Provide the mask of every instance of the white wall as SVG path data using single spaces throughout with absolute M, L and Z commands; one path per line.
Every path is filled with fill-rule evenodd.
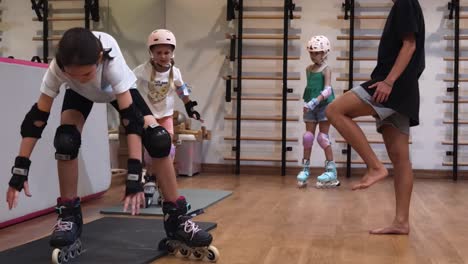
M 0 84 L 5 90 L 9 90 L 8 94 L 0 97 L 0 111 L 4 113 L 1 142 L 2 150 L 0 154 L 0 168 L 2 168 L 0 191 L 5 196 L 11 175 L 11 168 L 17 155 L 21 138 L 20 133 L 20 126 L 25 115 L 39 96 L 38 86 L 46 69 L 41 67 L 36 67 L 0 62 Z M 20 195 L 18 206 L 15 210 L 8 210 L 6 202 L 2 199 L 0 206 L 0 223 L 54 206 L 59 195 L 59 188 L 56 161 L 54 155 L 53 139 L 60 120 L 60 111 L 63 99 L 63 90 L 54 102 L 48 123 L 30 158 L 32 162 L 29 175 L 29 182 L 32 198 L 27 198 L 22 191 Z M 78 159 L 79 167 L 78 196 L 85 196 L 98 193 L 107 190 L 110 185 L 111 177 L 109 155 L 109 147 L 105 122 L 106 114 L 104 104 L 94 106 L 82 132 L 82 143 Z
M 114 36 L 120 45 L 130 67 L 135 67 L 147 58 L 147 53 L 144 48 L 148 34 L 154 29 L 165 26 L 164 0 L 140 0 L 135 3 L 130 3 L 125 0 L 105 0 L 100 2 L 100 22 L 92 22 L 92 29 L 107 32 Z M 32 18 L 36 16 L 29 1 L 3 0 L 0 4 L 2 12 L 2 21 L 0 31 L 3 31 L 3 39 L 2 43 L 3 49 L 3 56 L 14 56 L 15 58 L 28 60 L 32 57 L 36 55 L 42 56 L 42 43 L 32 41 L 32 36 L 40 36 L 42 31 L 42 22 L 32 21 Z M 66 16 L 83 14 L 83 2 L 79 1 L 74 1 L 70 2 L 51 2 L 50 7 L 51 15 Z M 85 26 L 83 21 L 75 22 L 51 22 L 49 36 L 55 33 L 59 34 L 68 28 L 75 26 Z M 54 54 L 55 45 L 50 45 L 50 55 Z
M 223 32 L 236 32 L 235 27 L 225 21 L 225 1 L 205 0 L 193 2 L 181 0 L 171 0 L 166 3 L 167 18 L 166 23 L 168 28 L 174 31 L 178 39 L 177 62 L 183 73 L 185 80 L 195 85 L 193 97 L 199 101 L 207 126 L 213 130 L 213 139 L 205 144 L 204 163 L 224 163 L 222 156 L 230 152 L 230 145 L 223 141 L 223 136 L 232 132 L 232 121 L 223 120 L 224 115 L 231 112 L 234 108 L 224 103 L 224 83 L 220 77 L 228 72 L 229 64 L 223 58 L 229 51 L 228 40 L 224 39 Z M 426 25 L 426 55 L 427 65 L 426 70 L 420 81 L 421 101 L 420 126 L 412 129 L 412 141 L 411 152 L 414 169 L 449 169 L 441 165 L 448 147 L 441 144 L 442 139 L 449 139 L 451 127 L 441 123 L 445 112 L 450 112 L 449 106 L 442 104 L 442 99 L 446 94 L 445 89 L 448 85 L 441 81 L 445 77 L 449 77 L 448 64 L 443 62 L 442 57 L 451 55 L 446 49 L 451 43 L 442 40 L 443 36 L 451 32 L 445 28 L 452 22 L 447 22 L 443 17 L 446 13 L 446 3 L 434 0 L 420 1 L 425 15 Z M 338 20 L 336 16 L 342 14 L 340 1 L 316 0 L 312 1 L 298 0 L 296 4 L 302 8 L 302 19 L 292 22 L 292 27 L 302 33 L 300 41 L 291 41 L 292 46 L 300 50 L 301 58 L 300 62 L 290 61 L 289 72 L 300 72 L 302 81 L 290 81 L 290 87 L 295 88 L 296 93 L 301 94 L 305 85 L 305 77 L 304 68 L 311 62 L 303 46 L 312 35 L 322 34 L 328 36 L 332 42 L 333 50 L 329 58 L 329 63 L 333 68 L 335 77 L 347 72 L 347 63 L 335 60 L 337 56 L 346 56 L 348 42 L 336 40 L 338 35 L 345 35 L 349 24 L 348 21 Z M 244 61 L 244 71 L 281 71 L 281 63 L 272 63 Z M 366 34 L 378 33 L 383 26 L 384 21 L 374 20 L 358 23 L 356 27 Z M 281 82 L 261 82 L 243 82 L 244 91 L 265 86 L 272 90 L 281 90 Z M 265 148 L 268 143 L 243 143 L 243 150 L 249 150 L 253 153 L 258 154 L 263 151 L 278 151 L 280 147 Z M 268 27 L 282 29 L 282 22 L 245 21 L 244 28 L 263 28 Z M 378 50 L 362 48 L 368 46 L 378 46 L 377 41 L 366 43 L 357 40 L 356 44 L 362 55 L 376 55 Z M 304 130 L 303 122 L 292 122 L 288 124 L 288 133 L 301 137 Z M 263 133 L 280 134 L 280 126 L 264 123 L 255 127 Z M 323 166 L 323 155 L 316 143 L 313 153 L 313 166 Z M 244 113 L 261 112 L 263 103 L 257 103 L 253 106 L 243 103 Z M 365 63 L 357 63 L 360 72 L 369 74 L 376 63 Z M 289 103 L 288 114 L 301 115 L 301 104 Z M 345 159 L 340 150 L 346 146 L 338 143 L 333 145 L 336 160 Z M 347 83 L 333 80 L 333 85 L 337 94 L 347 87 Z M 300 141 L 295 147 L 291 156 L 300 159 L 302 155 L 302 147 Z M 364 130 L 372 137 L 377 136 L 374 125 L 363 125 Z M 387 159 L 383 146 L 372 145 L 381 159 Z M 257 0 L 247 4 L 274 5 L 283 1 L 267 1 Z M 269 49 L 281 48 L 281 42 L 264 42 Z M 384 8 L 374 14 L 387 14 Z M 255 50 L 255 47 L 249 46 L 244 51 Z M 340 136 L 333 130 L 331 134 L 335 138 Z M 268 132 L 260 128 L 267 127 Z M 373 2 L 360 0 L 359 2 Z
M 235 24 L 226 22 L 226 1 L 206 0 L 135 1 L 130 4 L 122 0 L 103 1 L 103 20 L 97 27 L 111 33 L 118 39 L 129 64 L 133 66 L 146 59 L 146 52 L 143 45 L 147 34 L 154 28 L 165 26 L 176 34 L 178 45 L 176 52 L 176 64 L 181 68 L 184 79 L 193 86 L 193 98 L 199 102 L 199 109 L 206 120 L 205 125 L 213 132 L 213 139 L 204 143 L 204 163 L 224 163 L 223 155 L 230 153 L 231 142 L 225 142 L 223 137 L 233 132 L 233 121 L 225 121 L 223 116 L 235 110 L 232 104 L 224 104 L 225 86 L 221 76 L 229 72 L 232 67 L 224 58 L 229 51 L 229 41 L 224 38 L 224 32 L 236 32 Z M 441 166 L 445 153 L 451 147 L 442 145 L 440 141 L 450 139 L 451 129 L 449 125 L 443 125 L 442 120 L 450 117 L 450 106 L 442 103 L 447 85 L 442 79 L 450 76 L 451 65 L 443 61 L 442 57 L 451 55 L 450 48 L 451 42 L 443 40 L 443 36 L 450 33 L 451 22 L 444 19 L 447 1 L 425 0 L 420 2 L 425 15 L 426 25 L 426 55 L 427 67 L 420 81 L 421 101 L 420 126 L 412 129 L 412 142 L 411 151 L 414 169 L 450 169 Z M 289 86 L 295 89 L 295 93 L 301 95 L 305 84 L 304 68 L 311 62 L 303 46 L 312 35 L 323 34 L 331 39 L 333 47 L 328 63 L 333 67 L 335 77 L 347 72 L 347 62 L 337 61 L 336 56 L 346 56 L 347 41 L 337 41 L 336 36 L 346 34 L 347 21 L 338 20 L 336 16 L 342 14 L 341 1 L 313 0 L 296 0 L 297 5 L 302 8 L 302 19 L 292 22 L 292 27 L 301 34 L 301 40 L 291 41 L 291 53 L 300 52 L 301 57 L 300 61 L 290 61 L 289 72 L 300 73 L 301 81 L 291 81 Z M 6 0 L 4 4 L 7 10 L 16 9 L 15 16 L 5 11 L 3 15 L 5 27 L 4 36 L 7 56 L 17 50 L 26 53 L 34 50 L 31 46 L 30 37 L 37 25 L 29 21 L 33 14 L 28 4 L 21 1 Z M 244 69 L 249 72 L 258 71 L 281 71 L 281 63 L 244 61 Z M 281 145 L 268 143 L 243 143 L 243 149 L 256 154 L 279 151 Z M 249 89 L 256 91 L 280 91 L 282 82 L 252 82 L 244 82 L 244 90 Z M 251 130 L 261 131 L 262 135 L 280 135 L 280 125 L 266 122 L 251 125 Z M 245 51 L 260 52 L 269 49 L 276 51 L 281 51 L 281 41 L 276 42 L 265 42 L 261 45 L 246 43 Z M 245 28 L 276 28 L 281 31 L 282 21 L 245 21 Z M 273 103 L 244 103 L 243 111 L 258 113 L 280 105 Z M 383 25 L 384 21 L 368 21 L 356 24 L 367 33 L 378 33 Z M 377 46 L 378 42 L 366 43 L 357 41 L 356 46 L 361 54 L 375 56 L 378 51 L 374 48 L 368 49 L 362 47 Z M 287 125 L 289 134 L 301 138 L 305 127 L 302 122 L 292 122 Z M 313 151 L 313 166 L 323 166 L 323 154 L 316 144 Z M 280 0 L 245 1 L 249 4 L 270 5 L 283 4 Z M 288 113 L 301 116 L 301 104 L 289 103 Z M 357 63 L 361 73 L 369 74 L 375 63 Z M 287 155 L 300 159 L 302 155 L 301 141 L 294 145 L 294 152 Z M 345 159 L 341 152 L 344 144 L 333 144 L 336 160 Z M 334 80 L 333 84 L 338 95 L 348 84 Z M 383 159 L 387 159 L 383 146 L 375 145 L 376 152 Z M 373 125 L 365 125 L 365 131 L 371 136 L 376 135 Z M 182 104 L 178 102 L 177 109 L 184 111 Z M 359 3 L 377 1 L 365 0 L 358 0 Z M 332 131 L 332 137 L 338 137 L 336 131 Z M 375 14 L 387 14 L 381 10 Z M 462 138 L 467 135 L 461 130 Z M 391 0 L 380 1 L 391 3 Z M 462 150 L 462 160 L 465 155 Z M 461 112 L 465 113 L 463 106 Z

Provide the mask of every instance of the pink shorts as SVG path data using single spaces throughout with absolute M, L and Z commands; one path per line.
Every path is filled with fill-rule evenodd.
M 159 125 L 163 126 L 171 135 L 172 138 L 174 133 L 173 122 L 173 117 L 171 116 L 167 116 L 160 119 L 156 119 Z

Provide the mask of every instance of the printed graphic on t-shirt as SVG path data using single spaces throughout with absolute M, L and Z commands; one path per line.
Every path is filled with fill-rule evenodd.
M 155 104 L 161 101 L 165 100 L 170 90 L 170 87 L 168 81 L 162 81 L 157 80 L 149 82 L 147 95 L 149 100 L 152 104 Z

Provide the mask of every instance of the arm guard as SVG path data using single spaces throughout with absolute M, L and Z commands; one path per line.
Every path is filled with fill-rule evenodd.
M 321 93 L 321 95 L 325 98 L 323 99 L 327 99 L 332 93 L 332 87 L 330 86 L 326 86 L 324 90 Z
M 184 84 L 176 89 L 176 92 L 180 99 L 184 98 L 182 97 L 189 96 L 191 92 L 190 90 L 185 83 Z
M 12 176 L 9 182 L 9 186 L 19 191 L 21 191 L 22 190 L 24 186 L 24 182 L 28 180 L 28 175 L 31 162 L 29 158 L 17 156 L 15 160 L 15 163 L 11 170 L 12 174 Z

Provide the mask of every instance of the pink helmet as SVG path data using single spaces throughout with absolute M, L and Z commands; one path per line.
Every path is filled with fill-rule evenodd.
M 151 33 L 148 37 L 147 43 L 147 47 L 149 48 L 154 45 L 163 44 L 167 44 L 172 45 L 175 50 L 176 44 L 176 39 L 174 35 L 171 31 L 164 29 L 158 29 L 151 32 Z
M 329 42 L 328 38 L 322 35 L 317 35 L 319 36 L 313 36 L 308 42 L 307 46 L 307 50 L 310 52 L 318 52 L 322 51 L 326 53 L 324 54 L 328 54 L 330 52 L 331 48 L 330 42 Z

